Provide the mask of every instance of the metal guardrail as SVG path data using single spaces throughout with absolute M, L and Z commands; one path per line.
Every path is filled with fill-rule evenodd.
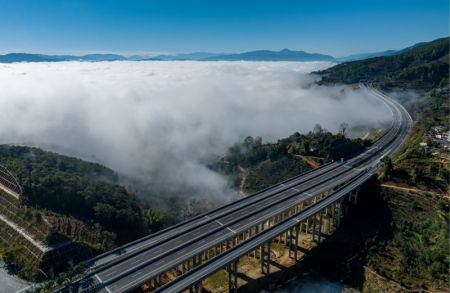
M 221 269 L 229 263 L 235 261 L 244 255 L 254 250 L 269 240 L 274 238 L 302 222 L 316 213 L 347 195 L 350 191 L 359 186 L 369 179 L 374 173 L 374 169 L 370 168 L 359 175 L 350 182 L 339 189 L 329 196 L 286 219 L 276 225 L 269 228 L 253 238 L 224 252 L 219 256 L 193 269 L 189 272 L 181 276 L 175 281 L 169 283 L 155 290 L 154 292 L 162 292 L 169 293 L 181 292 L 196 283 L 206 278 L 217 271 Z
M 394 152 L 398 147 L 398 142 L 394 143 L 396 136 L 401 135 L 408 132 L 401 128 L 401 126 L 404 115 L 403 111 L 398 109 L 400 107 L 396 107 L 396 103 L 389 101 L 390 107 L 396 108 L 395 115 L 393 112 L 394 118 L 394 122 L 398 122 L 392 125 L 390 131 L 386 132 L 375 142 L 380 145 L 367 153 L 363 153 L 356 157 L 356 161 L 350 160 L 345 164 L 354 167 L 352 163 L 358 162 L 358 160 L 362 160 L 364 162 L 381 152 L 383 156 L 390 153 Z M 181 224 L 176 227 L 172 227 L 164 231 L 161 231 L 161 234 L 165 233 L 176 228 L 180 228 L 184 224 L 195 221 L 197 219 L 206 215 L 204 214 Z M 131 271 L 135 271 L 137 269 L 142 266 L 141 265 L 131 270 L 127 270 L 127 272 L 122 272 L 117 276 L 115 278 L 109 279 L 107 283 L 109 283 L 114 279 L 122 277 Z M 134 243 L 127 246 L 132 246 L 132 245 L 143 241 L 142 239 Z M 264 190 L 250 196 L 252 197 L 265 191 Z M 217 212 L 217 210 L 210 212 L 212 213 Z M 156 235 L 151 235 L 148 239 Z M 234 202 L 227 207 L 235 204 Z M 125 256 L 122 260 L 127 258 Z M 148 263 L 145 261 L 144 265 Z M 169 238 L 173 236 L 171 234 Z M 178 250 L 181 247 L 177 247 Z M 375 164 L 371 164 L 372 166 Z

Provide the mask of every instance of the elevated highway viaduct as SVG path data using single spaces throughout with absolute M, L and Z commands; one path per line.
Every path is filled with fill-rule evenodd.
M 228 268 L 230 278 L 229 283 L 231 292 L 237 290 L 237 265 L 239 258 L 249 253 L 261 256 L 262 272 L 270 274 L 270 243 L 277 237 L 287 244 L 292 256 L 296 258 L 299 233 L 310 233 L 315 241 L 320 242 L 324 215 L 330 216 L 334 225 L 338 226 L 342 213 L 342 201 L 348 198 L 352 201 L 357 201 L 359 187 L 374 174 L 381 159 L 392 154 L 398 150 L 411 129 L 412 119 L 403 106 L 377 90 L 369 88 L 375 98 L 379 99 L 392 112 L 392 122 L 388 131 L 363 152 L 345 161 L 333 162 L 275 185 L 244 198 L 159 232 L 135 241 L 87 261 L 88 271 L 82 278 L 59 290 L 59 292 L 127 292 L 135 290 L 145 283 L 155 292 L 179 292 L 189 289 L 199 289 L 200 282 L 221 268 Z

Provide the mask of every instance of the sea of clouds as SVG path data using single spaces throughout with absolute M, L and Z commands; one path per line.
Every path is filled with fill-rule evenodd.
M 227 193 L 225 179 L 207 168 L 203 163 L 225 152 L 229 146 L 249 135 L 262 136 L 264 141 L 272 141 L 289 135 L 296 131 L 309 132 L 317 122 L 331 131 L 338 131 L 339 123 L 346 122 L 351 126 L 378 126 L 390 119 L 390 112 L 366 91 L 343 86 L 319 86 L 314 83 L 319 77 L 308 74 L 313 71 L 328 68 L 332 63 L 322 62 L 148 62 L 111 62 L 83 63 L 77 62 L 0 64 L 0 142 L 38 146 L 102 163 L 125 175 L 148 185 L 149 190 L 182 195 L 192 194 L 217 196 Z

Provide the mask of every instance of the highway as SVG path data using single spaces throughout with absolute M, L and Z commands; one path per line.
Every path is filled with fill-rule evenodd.
M 297 214 L 285 220 L 281 223 L 268 229 L 242 244 L 225 252 L 216 258 L 191 270 L 190 272 L 183 275 L 176 280 L 154 291 L 155 292 L 174 293 L 181 292 L 187 289 L 205 279 L 219 270 L 225 267 L 230 263 L 238 261 L 241 256 L 245 255 L 258 248 L 263 243 L 267 242 L 316 214 L 321 210 L 333 203 L 353 190 L 362 184 L 374 174 L 370 171 L 366 171 L 359 176 L 353 181 L 323 200 L 312 206 L 308 207 Z
M 303 202 L 311 203 L 311 199 L 324 192 L 334 189 L 347 183 L 357 182 L 365 174 L 368 168 L 373 171 L 381 158 L 394 152 L 398 149 L 409 131 L 412 120 L 404 108 L 381 93 L 373 90 L 374 95 L 379 99 L 391 110 L 393 118 L 391 128 L 364 152 L 344 162 L 333 162 L 322 167 L 280 183 L 269 188 L 165 230 L 133 242 L 110 252 L 95 258 L 88 262 L 91 272 L 71 287 L 66 287 L 60 292 L 121 292 L 133 290 L 146 281 L 160 275 L 211 248 L 215 247 L 232 238 Z M 253 236 L 250 241 L 268 233 L 270 229 Z M 239 244 L 229 251 L 239 248 L 243 244 Z M 317 205 L 318 204 L 312 204 L 304 212 Z M 220 259 L 226 252 L 212 260 Z M 182 276 L 187 276 L 192 273 L 188 273 Z
M 316 214 L 345 196 L 369 179 L 377 171 L 374 164 L 368 168 L 348 183 L 329 196 L 313 205 L 308 207 L 278 224 L 264 231 L 240 245 L 236 246 L 207 262 L 195 268 L 171 282 L 154 291 L 167 293 L 180 292 L 193 286 L 219 270 L 234 262 L 237 262 L 242 255 L 245 255 L 267 242 Z M 406 110 L 399 104 L 394 101 L 390 104 L 395 106 L 400 114 L 397 124 L 399 124 L 394 141 L 388 145 L 378 158 L 379 159 L 387 155 L 391 155 L 398 150 L 410 131 L 412 124 L 412 119 Z M 389 98 L 376 90 L 375 94 L 384 99 Z M 373 157 L 372 161 L 376 161 Z

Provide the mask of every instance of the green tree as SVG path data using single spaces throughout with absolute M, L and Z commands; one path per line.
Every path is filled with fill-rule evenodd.
M 390 179 L 392 175 L 393 171 L 393 165 L 392 160 L 391 158 L 386 156 L 381 160 L 383 164 L 382 165 L 383 179 Z
M 166 226 L 167 222 L 167 215 L 162 212 L 151 208 L 146 211 L 146 212 L 144 216 L 146 221 L 147 226 L 151 231 L 152 233 L 160 230 Z
M 349 125 L 348 123 L 344 122 L 340 124 L 339 129 L 340 129 L 339 131 L 342 135 L 343 136 L 345 137 L 347 129 L 348 129 Z
M 411 174 L 412 179 L 413 183 L 418 184 L 423 181 L 423 175 L 422 170 L 417 167 L 414 167 Z

